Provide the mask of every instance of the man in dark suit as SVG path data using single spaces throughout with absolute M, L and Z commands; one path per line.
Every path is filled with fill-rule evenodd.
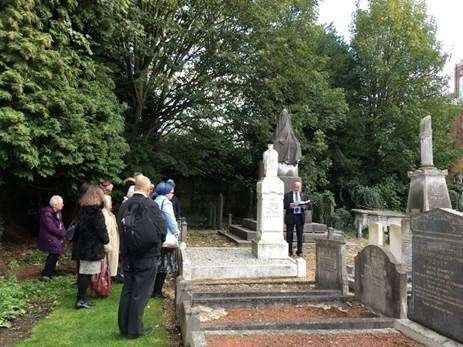
M 284 195 L 284 202 L 285 216 L 284 221 L 286 225 L 286 237 L 289 247 L 289 256 L 293 256 L 293 232 L 295 226 L 297 238 L 297 249 L 296 256 L 302 256 L 303 230 L 305 222 L 305 209 L 311 209 L 311 202 L 307 196 L 301 192 L 302 183 L 298 181 L 294 181 L 292 184 L 292 190 Z

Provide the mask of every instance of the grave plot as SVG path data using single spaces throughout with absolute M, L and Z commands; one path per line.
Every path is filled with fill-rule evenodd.
M 411 340 L 394 329 L 394 319 L 382 315 L 373 311 L 362 304 L 352 295 L 343 295 L 342 290 L 318 288 L 314 282 L 302 281 L 290 281 L 282 279 L 278 282 L 251 281 L 247 283 L 235 281 L 225 282 L 196 283 L 187 287 L 187 292 L 176 294 L 184 299 L 177 303 L 181 314 L 184 318 L 181 323 L 185 346 L 253 346 L 260 344 L 267 346 L 279 346 L 283 345 L 298 346 L 309 344 L 317 346 L 327 346 L 331 344 L 365 346 L 421 346 L 418 342 Z

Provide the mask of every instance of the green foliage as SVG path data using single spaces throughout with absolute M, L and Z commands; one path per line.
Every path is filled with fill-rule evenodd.
M 12 175 L 30 180 L 52 176 L 79 180 L 106 177 L 115 177 L 123 165 L 121 157 L 129 150 L 121 134 L 123 129 L 122 108 L 113 92 L 114 86 L 108 68 L 93 59 L 88 40 L 79 32 L 74 30 L 71 18 L 76 12 L 77 0 L 52 1 L 32 1 L 16 0 L 9 2 L 0 15 L 0 168 Z
M 333 227 L 338 230 L 343 230 L 341 231 L 347 232 L 352 230 L 354 225 L 353 226 L 354 219 L 352 215 L 349 211 L 344 208 L 339 208 L 334 211 L 334 214 L 332 218 L 333 220 Z
M 12 275 L 7 277 L 0 277 L 0 327 L 10 328 L 13 320 L 26 312 L 29 304 L 39 301 L 44 302 L 53 306 L 57 304 L 62 300 L 63 296 L 70 293 L 73 289 L 71 284 L 74 279 L 73 276 L 67 276 L 57 277 L 49 282 L 42 282 L 38 280 L 29 280 L 20 282 Z
M 403 209 L 405 205 L 408 179 L 406 172 L 419 166 L 419 124 L 422 117 L 432 114 L 435 149 L 435 165 L 444 168 L 449 167 L 462 152 L 455 145 L 450 129 L 460 109 L 444 96 L 446 80 L 441 73 L 446 58 L 436 37 L 436 29 L 433 21 L 426 13 L 424 2 L 415 0 L 370 0 L 368 9 L 358 9 L 354 18 L 351 47 L 353 67 L 350 80 L 339 82 L 352 87 L 346 89 L 351 111 L 345 129 L 339 132 L 333 145 L 336 153 L 331 180 L 337 190 L 342 192 L 358 186 L 352 193 L 356 207 L 383 207 Z
M 368 187 L 359 185 L 354 188 L 352 192 L 352 200 L 355 207 L 365 209 L 380 209 L 384 207 L 384 201 L 382 198 L 380 190 L 376 187 Z
M 25 294 L 17 280 L 13 277 L 9 278 L 0 277 L 0 328 L 9 328 L 11 325 L 11 321 L 19 315 L 23 314 L 25 312 L 27 300 Z
M 314 214 L 321 223 L 325 223 L 331 226 L 333 225 L 333 220 L 334 210 L 336 206 L 334 195 L 331 191 L 326 190 L 321 193 L 313 193 L 312 197 L 314 205 Z

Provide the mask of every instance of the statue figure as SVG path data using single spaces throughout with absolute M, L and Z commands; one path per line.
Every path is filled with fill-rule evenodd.
M 421 120 L 420 125 L 420 133 L 421 155 L 421 166 L 433 166 L 433 157 L 432 134 L 432 129 L 431 116 L 426 116 Z
M 292 128 L 290 116 L 287 110 L 283 109 L 277 125 L 277 127 L 273 137 L 273 143 L 275 148 L 278 153 L 279 170 L 278 174 L 284 176 L 298 176 L 297 167 L 302 155 L 300 143 L 296 137 Z
M 264 171 L 265 177 L 277 177 L 278 169 L 278 152 L 273 148 L 273 144 L 268 144 L 268 150 L 264 152 L 263 157 Z

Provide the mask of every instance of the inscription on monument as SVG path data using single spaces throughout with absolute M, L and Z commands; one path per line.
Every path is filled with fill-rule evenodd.
M 412 243 L 412 279 L 413 283 L 412 296 L 413 303 L 410 318 L 443 334 L 463 343 L 463 214 L 449 209 L 436 209 L 413 217 L 411 224 L 413 242 Z

